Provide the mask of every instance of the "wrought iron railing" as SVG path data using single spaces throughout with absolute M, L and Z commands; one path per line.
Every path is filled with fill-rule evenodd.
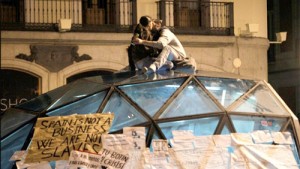
M 58 23 L 60 19 L 72 19 L 72 25 L 71 31 L 102 32 L 132 32 L 132 28 L 137 22 L 137 0 L 1 0 L 0 5 L 0 14 L 1 30 L 27 30 L 54 31 L 58 31 Z M 227 2 L 203 2 L 200 0 L 161 0 L 157 2 L 158 18 L 162 19 L 165 25 L 172 28 L 176 33 L 183 34 L 226 35 L 233 35 L 233 3 Z
M 185 33 L 189 34 L 222 35 L 233 35 L 234 22 L 233 11 L 233 2 L 210 2 L 199 0 L 161 0 L 156 3 L 158 3 L 158 18 L 162 19 L 167 27 L 173 27 L 175 32 L 183 34 Z
M 108 31 L 113 32 L 126 31 L 130 31 L 133 24 L 135 24 L 132 18 L 136 16 L 136 8 L 132 8 L 136 5 L 136 0 L 108 0 L 104 1 L 98 0 L 4 0 L 0 2 L 0 14 L 1 30 L 33 30 L 56 31 L 58 28 L 58 23 L 60 19 L 72 19 L 72 27 L 71 31 Z

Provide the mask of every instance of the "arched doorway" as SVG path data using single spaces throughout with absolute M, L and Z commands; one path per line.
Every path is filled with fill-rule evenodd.
M 1 92 L 1 113 L 5 111 L 5 110 L 18 104 L 29 100 L 37 96 L 41 93 L 41 87 L 40 78 L 37 76 L 27 73 L 15 70 L 3 69 L 1 71 L 1 80 L 0 78 L 1 86 L 0 84 Z

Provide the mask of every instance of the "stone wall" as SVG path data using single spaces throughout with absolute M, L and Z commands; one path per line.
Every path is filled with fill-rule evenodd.
M 129 33 L 76 33 L 68 32 L 64 33 L 52 32 L 29 32 L 7 31 L 1 31 L 1 69 L 11 69 L 29 73 L 41 78 L 41 88 L 42 94 L 65 84 L 68 77 L 84 72 L 96 70 L 103 70 L 115 72 L 122 70 L 128 66 L 128 58 L 126 50 L 129 44 L 132 35 Z M 247 78 L 264 80 L 268 80 L 267 55 L 269 44 L 268 39 L 255 37 L 251 38 L 228 36 L 205 36 L 183 35 L 178 36 L 186 50 L 187 55 L 196 58 L 198 70 L 224 72 L 233 73 L 233 75 L 239 75 Z

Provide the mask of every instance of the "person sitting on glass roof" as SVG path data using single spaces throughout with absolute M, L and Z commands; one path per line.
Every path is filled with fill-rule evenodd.
M 155 58 L 153 63 L 148 66 L 149 67 L 146 66 L 142 68 L 143 73 L 147 74 L 155 72 L 159 70 L 173 69 L 174 65 L 172 61 L 184 61 L 186 57 L 186 54 L 184 49 L 181 43 L 174 33 L 169 29 L 166 27 L 162 27 L 161 25 L 162 21 L 158 20 L 155 20 L 148 16 L 142 16 L 139 21 L 139 23 L 144 27 L 142 28 L 148 29 L 152 32 L 157 32 L 159 35 L 157 40 L 155 40 L 154 36 L 152 41 L 148 40 L 144 40 L 137 37 L 131 41 L 136 45 L 143 45 L 155 48 L 161 50 L 160 54 Z
M 161 51 L 161 50 L 151 47 L 143 45 L 136 45 L 132 42 L 135 38 L 139 38 L 145 40 L 152 41 L 153 39 L 153 34 L 149 29 L 145 29 L 140 23 L 135 27 L 133 34 L 133 37 L 132 37 L 130 46 L 127 49 L 128 54 L 129 66 L 131 71 L 141 70 L 144 67 L 150 66 L 154 61 L 153 57 L 154 58 L 157 57 Z M 155 32 L 154 32 L 155 33 L 154 35 L 158 34 Z M 156 41 L 158 39 L 157 37 Z

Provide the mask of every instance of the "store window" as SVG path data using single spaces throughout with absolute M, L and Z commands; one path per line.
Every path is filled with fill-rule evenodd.
M 8 109 L 9 108 L 21 103 L 25 102 L 37 96 L 41 93 L 40 82 L 40 78 L 31 74 L 25 73 L 20 71 L 12 70 L 1 70 L 1 113 Z

